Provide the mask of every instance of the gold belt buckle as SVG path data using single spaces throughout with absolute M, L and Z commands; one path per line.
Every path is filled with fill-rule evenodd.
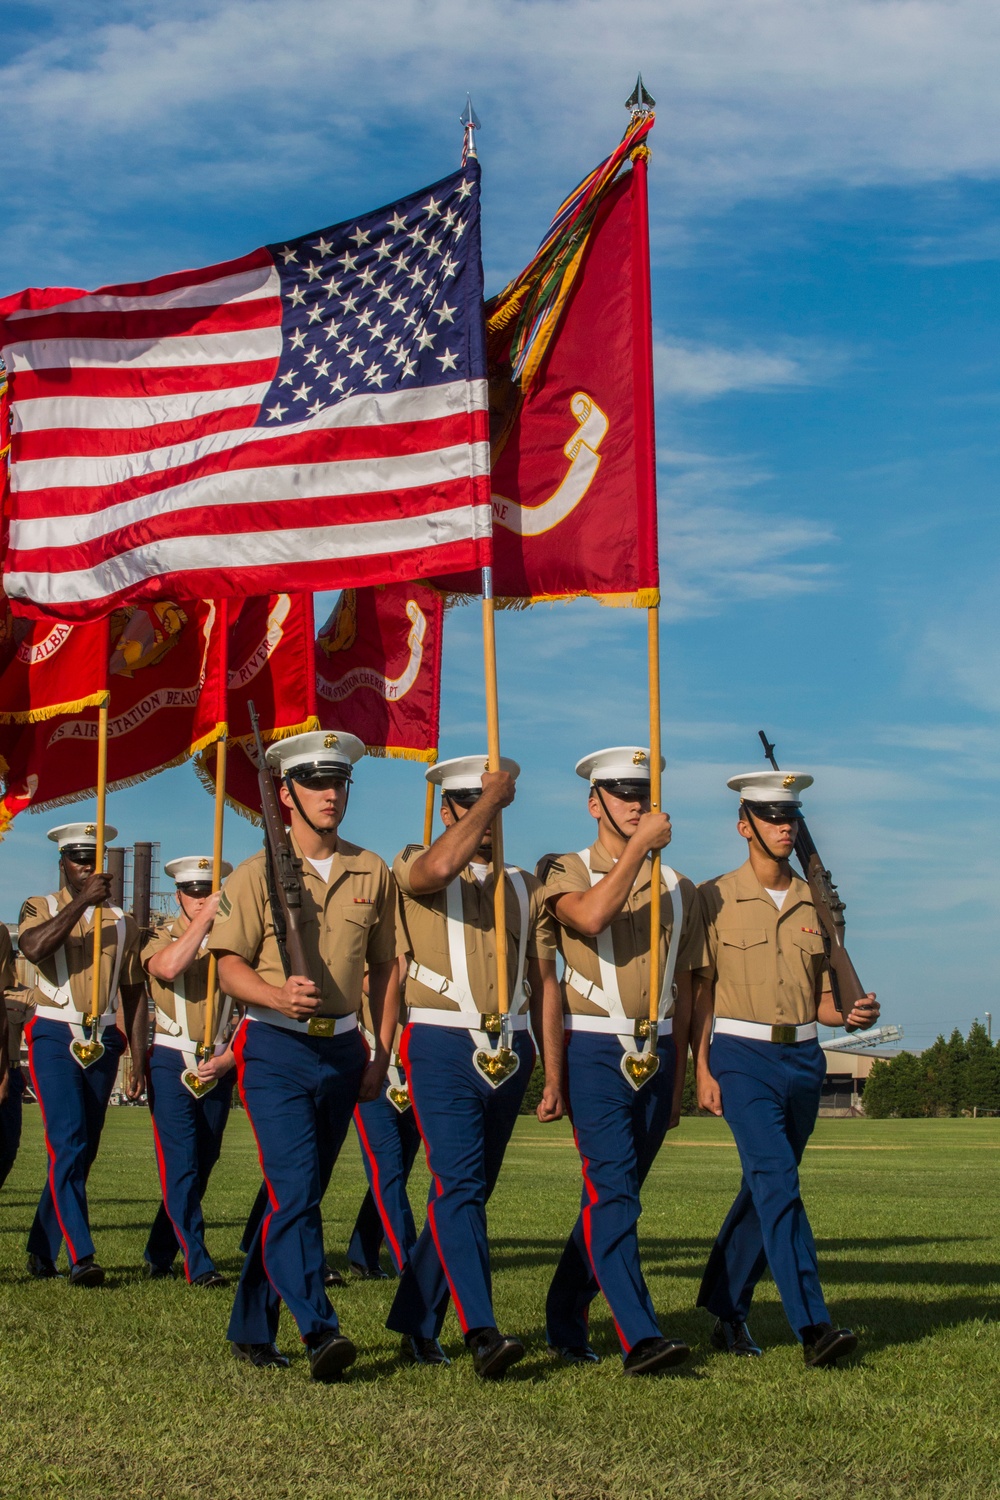
M 498 1013 L 484 1013 L 481 1017 L 482 1030 L 488 1035 L 493 1036 L 497 1036 L 501 1034 L 502 1028 L 502 1016 Z
M 335 1034 L 336 1017 L 312 1017 L 307 1024 L 307 1034 L 311 1036 L 330 1037 Z
M 775 1044 L 789 1045 L 796 1043 L 796 1026 L 792 1024 L 777 1024 L 771 1026 L 771 1042 Z
M 636 1021 L 634 1029 L 634 1035 L 637 1040 L 644 1039 L 648 1037 L 650 1033 L 650 1022 L 647 1016 Z

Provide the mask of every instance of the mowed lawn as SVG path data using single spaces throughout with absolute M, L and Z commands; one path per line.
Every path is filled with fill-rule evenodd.
M 289 1372 L 255 1372 L 232 1361 L 224 1338 L 231 1294 L 142 1281 L 140 1253 L 158 1198 L 148 1117 L 140 1109 L 112 1109 L 91 1187 L 92 1217 L 109 1284 L 97 1292 L 25 1279 L 23 1245 L 45 1163 L 37 1110 L 29 1107 L 23 1151 L 0 1198 L 0 1493 L 5 1497 L 253 1497 L 367 1497 L 543 1497 L 554 1500 L 655 1497 L 980 1496 L 1000 1494 L 998 1263 L 1000 1248 L 1000 1121 L 821 1122 L 806 1158 L 803 1177 L 833 1315 L 857 1329 L 863 1342 L 854 1362 L 830 1371 L 806 1372 L 770 1282 L 762 1285 L 751 1325 L 767 1353 L 755 1362 L 725 1359 L 709 1347 L 710 1320 L 694 1306 L 701 1267 L 738 1182 L 738 1162 L 723 1123 L 688 1119 L 669 1140 L 647 1184 L 641 1230 L 646 1272 L 665 1332 L 690 1341 L 694 1358 L 676 1374 L 644 1381 L 623 1378 L 608 1312 L 596 1302 L 591 1334 L 606 1362 L 577 1371 L 553 1365 L 544 1346 L 543 1303 L 548 1279 L 579 1199 L 579 1168 L 568 1129 L 521 1120 L 491 1210 L 498 1323 L 526 1339 L 529 1357 L 500 1385 L 476 1380 L 450 1313 L 443 1340 L 456 1361 L 450 1369 L 403 1369 L 383 1321 L 394 1283 L 353 1283 L 336 1295 L 343 1324 L 362 1352 L 348 1379 L 338 1386 L 314 1386 L 293 1326 L 284 1314 L 280 1342 L 293 1359 Z M 259 1181 L 246 1117 L 236 1111 L 206 1205 L 211 1245 L 221 1267 L 236 1275 L 241 1224 Z M 357 1148 L 350 1140 L 325 1203 L 328 1247 L 340 1264 L 364 1183 Z M 428 1181 L 421 1161 L 411 1184 L 419 1205 Z

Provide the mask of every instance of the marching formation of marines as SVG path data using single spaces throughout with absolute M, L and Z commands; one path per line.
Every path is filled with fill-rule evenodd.
M 650 751 L 635 745 L 588 753 L 575 767 L 587 788 L 580 814 L 590 842 L 577 852 L 546 854 L 534 872 L 493 864 L 493 826 L 514 799 L 519 766 L 507 759 L 492 773 L 481 753 L 437 763 L 426 776 L 440 790 L 442 833 L 429 844 L 408 844 L 391 866 L 340 834 L 362 742 L 349 734 L 313 732 L 281 740 L 266 752 L 286 817 L 298 893 L 290 909 L 267 844 L 213 892 L 210 857 L 178 856 L 164 867 L 176 885 L 177 917 L 151 936 L 109 901 L 110 877 L 96 869 L 97 827 L 73 822 L 50 831 L 59 851 L 60 889 L 24 902 L 17 947 L 35 971 L 33 990 L 16 989 L 13 945 L 0 925 L 0 988 L 8 993 L 0 1041 L 0 1184 L 11 1170 L 20 1137 L 22 1027 L 49 1163 L 27 1245 L 29 1275 L 55 1279 L 65 1243 L 71 1285 L 94 1287 L 105 1281 L 90 1227 L 86 1185 L 123 1053 L 131 1053 L 126 1097 L 148 1097 L 162 1199 L 142 1255 L 151 1280 L 183 1275 L 196 1288 L 225 1286 L 207 1245 L 202 1203 L 237 1087 L 257 1144 L 263 1183 L 247 1223 L 228 1336 L 234 1357 L 257 1369 L 289 1366 L 276 1341 L 284 1301 L 307 1348 L 313 1380 L 338 1380 L 358 1354 L 327 1294 L 344 1279 L 327 1263 L 321 1204 L 353 1119 L 369 1186 L 346 1250 L 352 1274 L 367 1279 L 399 1278 L 386 1321 L 409 1364 L 448 1366 L 441 1337 L 451 1305 L 477 1376 L 495 1381 L 526 1354 L 506 1308 L 494 1306 L 487 1210 L 537 1057 L 544 1072 L 539 1121 L 570 1119 L 582 1172 L 581 1204 L 547 1288 L 544 1329 L 552 1357 L 575 1367 L 599 1362 L 589 1336 L 589 1308 L 599 1294 L 609 1306 L 626 1375 L 655 1375 L 688 1359 L 689 1346 L 662 1329 L 643 1273 L 638 1230 L 643 1188 L 667 1132 L 677 1121 L 690 1048 L 701 1107 L 727 1120 L 739 1153 L 743 1181 L 709 1256 L 697 1302 L 715 1319 L 709 1338 L 720 1353 L 750 1359 L 762 1353 L 747 1324 L 755 1285 L 769 1268 L 808 1367 L 829 1366 L 855 1348 L 855 1333 L 830 1321 L 797 1172 L 818 1113 L 825 1068 L 817 1024 L 870 1028 L 880 1011 L 871 993 L 838 1010 L 818 897 L 789 867 L 810 776 L 769 770 L 732 776 L 746 861 L 698 888 L 658 857 L 671 841 L 671 818 L 650 808 Z M 425 1221 L 418 1233 L 406 1183 L 421 1144 L 431 1173 Z M 94 975 L 94 916 L 103 907 L 98 972 Z M 658 962 L 653 871 L 659 870 Z M 507 931 L 497 935 L 500 881 Z

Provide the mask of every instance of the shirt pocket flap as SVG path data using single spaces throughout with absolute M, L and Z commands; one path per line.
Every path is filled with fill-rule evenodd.
M 338 910 L 339 916 L 346 921 L 366 928 L 374 925 L 377 919 L 377 911 L 374 903 L 355 903 L 341 906 Z
M 727 946 L 741 950 L 746 950 L 767 943 L 768 939 L 767 933 L 762 929 L 749 929 L 737 932 L 719 933 L 720 941 Z
M 801 930 L 792 932 L 792 938 L 796 945 L 809 954 L 825 953 L 825 946 L 822 933 L 818 931 L 810 932 Z

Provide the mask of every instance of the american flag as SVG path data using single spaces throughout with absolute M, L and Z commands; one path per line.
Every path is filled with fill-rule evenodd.
M 136 599 L 223 597 L 377 584 L 478 567 L 490 561 L 490 485 L 477 162 L 471 157 L 460 171 L 388 207 L 223 264 L 96 292 L 30 291 L 0 301 L 0 347 L 11 385 L 10 533 L 3 584 L 16 609 L 84 621 Z

